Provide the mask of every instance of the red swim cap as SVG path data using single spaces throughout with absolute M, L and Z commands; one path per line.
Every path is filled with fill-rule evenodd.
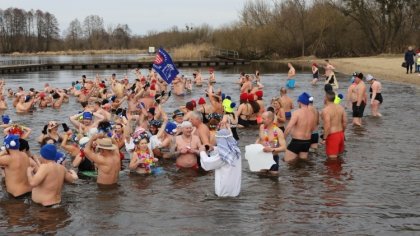
M 240 100 L 242 101 L 246 101 L 248 98 L 248 94 L 246 93 L 242 93 L 240 96 Z
M 204 98 L 202 97 L 201 96 L 198 102 L 199 106 L 200 105 L 206 104 L 206 102 Z
M 250 93 L 249 95 L 248 93 L 248 101 L 250 102 L 255 100 L 254 94 Z

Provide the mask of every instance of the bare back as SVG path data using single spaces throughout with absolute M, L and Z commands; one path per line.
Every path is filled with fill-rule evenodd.
M 21 152 L 15 152 L 9 156 L 5 156 L 1 158 L 10 158 L 9 164 L 5 168 L 5 180 L 7 192 L 11 194 L 16 197 L 24 194 L 30 192 L 32 188 L 29 184 L 27 176 L 26 171 L 30 164 L 29 157 L 25 153 Z
M 291 132 L 291 134 L 292 138 L 302 140 L 309 140 L 311 137 L 312 132 L 314 128 L 315 118 L 313 112 L 308 108 L 300 108 L 292 114 L 292 120 L 289 122 L 292 123 L 293 119 L 296 119 L 296 123 L 295 123 Z
M 32 189 L 32 201 L 36 202 L 45 206 L 53 205 L 61 202 L 61 192 L 64 182 L 65 178 L 66 170 L 62 165 L 55 163 L 51 162 L 46 164 L 41 164 L 37 172 L 45 172 L 45 176 L 40 184 L 36 186 Z
M 344 131 L 345 127 L 345 114 L 344 109 L 342 106 L 335 104 L 329 104 L 328 106 L 324 108 L 323 113 L 324 124 L 326 121 L 329 125 L 329 134 L 334 133 L 342 131 Z
M 98 174 L 97 183 L 99 184 L 103 184 L 108 185 L 117 183 L 119 175 L 119 172 L 121 168 L 121 163 L 118 151 L 110 151 L 104 156 L 102 156 L 103 160 L 103 163 L 99 164 L 98 165 Z

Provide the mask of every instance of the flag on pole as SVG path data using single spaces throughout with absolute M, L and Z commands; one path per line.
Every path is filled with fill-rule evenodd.
M 153 64 L 153 68 L 162 78 L 164 80 L 169 84 L 171 84 L 173 80 L 179 73 L 179 72 L 175 66 L 170 56 L 166 51 L 161 48 L 157 52 L 155 60 Z

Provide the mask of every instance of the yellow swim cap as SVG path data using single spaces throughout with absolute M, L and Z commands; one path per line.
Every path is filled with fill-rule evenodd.
M 232 101 L 228 99 L 224 99 L 222 103 L 223 107 L 224 107 L 224 111 L 228 113 L 233 113 L 234 110 L 232 106 L 230 105 L 232 105 Z
M 341 103 L 342 99 L 338 96 L 336 95 L 334 100 L 334 104 L 338 104 L 337 105 Z

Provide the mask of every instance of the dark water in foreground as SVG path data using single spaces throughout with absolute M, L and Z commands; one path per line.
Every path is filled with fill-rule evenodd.
M 420 105 L 418 91 L 413 87 L 383 82 L 384 103 L 382 109 L 383 118 L 379 119 L 371 117 L 364 118 L 364 128 L 356 129 L 350 126 L 346 132 L 346 151 L 343 163 L 326 163 L 323 148 L 307 162 L 293 166 L 281 165 L 279 178 L 263 178 L 249 172 L 247 161 L 243 160 L 242 192 L 238 198 L 219 199 L 214 196 L 214 173 L 177 172 L 173 163 L 164 163 L 165 174 L 146 177 L 125 173 L 120 178 L 118 186 L 100 189 L 93 180 L 79 180 L 75 185 L 66 185 L 61 206 L 55 209 L 43 208 L 28 201 L 10 199 L 4 192 L 4 184 L 0 191 L 0 234 L 16 234 L 57 233 L 61 235 L 111 235 L 134 234 L 165 235 L 217 234 L 224 235 L 236 234 L 271 235 L 275 234 L 316 235 L 356 234 L 369 235 L 420 234 L 420 149 L 417 135 L 420 127 L 418 123 Z M 18 86 L 41 88 L 44 82 L 63 87 L 82 74 L 95 75 L 97 71 L 50 71 L 7 76 L 7 85 L 14 88 Z M 33 128 L 32 139 L 36 138 L 44 124 L 51 119 L 63 121 L 71 114 L 81 108 L 73 100 L 59 111 L 47 109 L 29 115 L 17 116 L 12 110 L 6 111 L 16 120 Z M 278 90 L 285 82 L 284 68 L 268 67 L 262 71 L 266 100 L 278 94 Z M 249 67 L 217 70 L 217 86 L 236 98 L 238 85 L 234 84 L 240 71 L 253 72 Z M 315 96 L 315 107 L 322 108 L 322 86 L 313 87 L 309 84 L 312 75 L 300 73 L 297 79 L 298 88 L 289 92 L 293 100 L 304 90 Z M 204 88 L 194 90 L 193 95 L 180 98 L 172 98 L 166 106 L 168 112 L 192 98 L 197 99 Z M 247 129 L 239 131 L 241 147 L 254 142 L 257 135 L 256 130 Z M 348 77 L 340 77 L 341 87 L 348 87 Z M 110 75 L 113 71 L 100 71 L 100 75 Z M 39 146 L 32 142 L 32 150 L 38 150 Z M 183 74 L 191 74 L 193 70 L 182 70 Z M 130 71 L 116 71 L 121 75 Z

